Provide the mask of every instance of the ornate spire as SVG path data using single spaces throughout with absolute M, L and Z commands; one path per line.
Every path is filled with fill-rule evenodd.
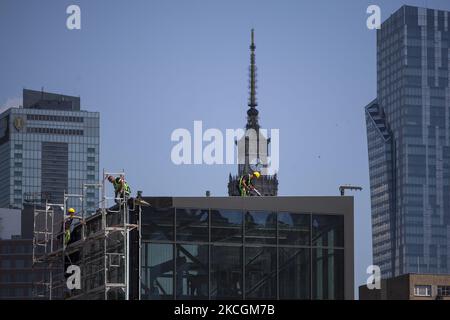
M 250 95 L 248 104 L 249 108 L 246 115 L 248 115 L 246 128 L 249 129 L 251 128 L 256 130 L 259 129 L 258 118 L 258 111 L 256 108 L 257 104 L 256 97 L 256 70 L 257 70 L 255 62 L 255 51 L 256 47 L 254 43 L 254 28 L 251 31 L 251 43 L 250 48 L 251 52 L 250 61 L 250 76 L 249 83 Z

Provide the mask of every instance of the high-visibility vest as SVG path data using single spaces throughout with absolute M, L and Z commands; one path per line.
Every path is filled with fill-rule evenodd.
M 245 175 L 244 175 L 240 177 L 239 184 L 240 188 L 241 188 L 245 185 L 243 184 L 244 178 L 247 178 L 247 187 L 251 185 L 251 175 L 249 174 Z
M 113 185 L 116 192 L 119 191 L 122 185 L 120 182 L 120 178 L 116 178 L 114 181 Z M 124 181 L 124 183 L 123 184 L 125 193 L 131 194 L 131 190 L 128 184 Z

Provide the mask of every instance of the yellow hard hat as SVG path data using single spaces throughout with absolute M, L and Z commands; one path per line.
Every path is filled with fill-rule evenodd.
M 68 213 L 75 213 L 75 209 L 73 208 L 69 208 L 68 211 Z
M 260 173 L 256 171 L 252 174 L 257 178 L 261 177 L 260 176 Z

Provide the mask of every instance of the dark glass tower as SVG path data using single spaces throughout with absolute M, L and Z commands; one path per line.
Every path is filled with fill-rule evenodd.
M 261 172 L 261 177 L 255 183 L 256 187 L 263 196 L 276 196 L 278 192 L 278 184 L 277 175 L 269 175 L 265 174 L 267 166 L 268 150 L 268 146 L 270 142 L 270 138 L 266 137 L 260 129 L 258 119 L 260 114 L 256 108 L 258 106 L 256 98 L 256 82 L 257 70 L 255 60 L 255 51 L 256 47 L 254 41 L 254 31 L 252 28 L 251 33 L 251 43 L 250 48 L 251 52 L 250 59 L 250 76 L 249 83 L 250 95 L 248 103 L 246 131 L 246 135 L 236 142 L 238 149 L 238 175 L 233 177 L 230 173 L 228 185 L 228 192 L 230 196 L 239 196 L 240 194 L 238 187 L 238 183 L 240 176 L 256 171 Z
M 450 36 L 448 12 L 407 6 L 403 6 L 383 23 L 377 34 L 377 98 L 365 108 L 367 129 L 371 192 L 373 252 L 373 263 L 381 267 L 383 278 L 409 273 L 429 273 L 446 274 L 450 273 L 450 110 L 449 57 Z

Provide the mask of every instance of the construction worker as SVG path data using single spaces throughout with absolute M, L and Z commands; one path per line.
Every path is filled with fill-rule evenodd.
M 73 223 L 75 219 L 77 219 L 82 223 L 84 223 L 83 219 L 75 214 L 75 209 L 73 208 L 69 208 L 67 214 L 67 215 L 64 219 L 64 244 L 66 247 L 71 238 L 71 233 L 73 230 Z
M 251 190 L 256 192 L 259 196 L 260 195 L 253 183 L 253 178 L 259 179 L 260 175 L 259 171 L 255 171 L 251 174 L 246 174 L 242 176 L 239 180 L 239 187 L 240 193 L 242 197 L 249 196 Z
M 129 197 L 131 193 L 130 187 L 129 186 L 122 176 L 120 177 L 115 177 L 111 175 L 109 176 L 108 177 L 108 181 L 112 183 L 114 188 L 115 196 L 116 200 L 115 198 L 116 203 L 120 204 L 120 202 L 118 198 L 120 198 L 124 199 Z

